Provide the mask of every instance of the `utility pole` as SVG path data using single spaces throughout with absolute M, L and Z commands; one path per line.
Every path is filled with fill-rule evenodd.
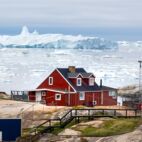
M 139 101 L 140 99 L 140 104 L 141 116 L 142 118 L 142 83 L 141 85 L 142 81 L 141 83 L 142 77 L 142 60 L 140 60 L 138 61 L 139 65 L 139 91 L 140 97 Z
M 140 60 L 138 61 L 139 65 L 139 92 L 140 94 L 142 90 L 141 86 L 142 88 L 141 84 L 142 86 L 141 82 L 142 76 L 142 60 Z M 142 100 L 141 99 L 141 101 L 142 101 Z

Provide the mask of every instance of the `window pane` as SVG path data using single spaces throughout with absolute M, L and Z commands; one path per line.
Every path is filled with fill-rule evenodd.
M 85 100 L 85 93 L 84 92 L 80 92 L 79 96 L 80 100 Z
M 77 78 L 77 86 L 81 86 L 82 82 L 82 79 L 81 78 Z
M 48 83 L 50 84 L 48 85 L 53 85 L 53 77 L 49 77 Z
M 61 94 L 56 94 L 55 96 L 55 100 L 61 100 Z
M 89 78 L 89 85 L 92 85 L 93 87 L 95 80 L 94 78 L 93 78 Z

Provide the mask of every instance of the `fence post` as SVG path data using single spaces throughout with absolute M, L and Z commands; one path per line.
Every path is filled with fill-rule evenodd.
M 77 119 L 78 117 L 77 121 L 79 124 L 80 120 L 78 115 Z
M 116 116 L 116 110 L 114 108 L 114 116 Z
M 90 108 L 88 111 L 88 119 L 89 121 L 91 117 L 90 114 Z
M 104 109 L 103 108 L 102 113 L 103 117 L 105 113 Z
M 62 124 L 61 119 L 60 117 L 60 128 Z
M 126 118 L 128 116 L 127 113 L 127 108 L 126 111 Z
M 71 116 L 72 118 L 72 109 L 70 114 Z
M 137 109 L 135 109 L 135 118 L 137 115 Z
M 75 109 L 75 121 L 77 124 L 77 109 Z

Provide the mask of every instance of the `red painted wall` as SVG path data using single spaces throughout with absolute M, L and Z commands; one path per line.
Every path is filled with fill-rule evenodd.
M 113 105 L 117 105 L 117 100 L 112 98 L 108 93 L 109 93 L 108 91 L 104 91 L 103 96 L 103 104 L 101 104 L 101 92 L 93 92 L 95 93 L 91 92 L 86 92 L 85 95 L 85 100 L 80 100 L 79 97 L 79 93 L 75 94 L 72 94 L 71 97 L 71 105 L 74 106 L 79 105 L 83 105 L 88 104 L 93 101 L 93 94 L 94 96 L 94 101 L 98 102 L 97 103 L 97 106 L 101 106 L 102 105 L 106 106 Z
M 105 105 L 103 106 L 117 105 L 117 100 L 112 98 L 108 93 L 109 93 L 108 91 L 104 91 L 103 94 L 103 104 L 101 104 L 101 92 L 86 92 L 85 95 L 85 100 L 80 100 L 79 97 L 79 93 L 71 94 L 70 95 L 70 106 L 85 105 L 86 105 L 93 101 L 93 94 L 94 96 L 94 101 L 98 102 L 97 103 L 96 105 L 98 106 Z M 68 94 L 57 93 L 57 94 L 61 94 L 62 95 L 61 100 L 55 100 L 55 96 L 56 92 L 47 91 L 46 96 L 43 96 L 42 99 L 45 100 L 46 104 L 47 105 L 51 105 L 64 106 L 68 106 L 68 98 L 69 100 Z M 35 101 L 35 92 L 29 92 L 29 101 Z
M 69 85 L 66 81 L 60 74 L 57 70 L 54 70 L 50 75 L 50 76 L 43 81 L 37 88 L 38 89 L 48 88 L 52 89 L 56 89 L 59 90 L 57 89 L 62 90 L 68 90 L 68 87 Z M 48 79 L 49 77 L 53 77 L 53 85 L 49 85 L 48 83 Z M 73 91 L 72 87 L 71 90 L 72 91 Z
M 88 85 L 89 85 L 89 78 L 83 78 L 79 75 L 78 78 L 82 78 L 82 82 L 83 84 Z M 75 85 L 77 84 L 77 78 L 69 78 L 71 82 Z M 90 76 L 93 77 L 95 76 Z
M 30 91 L 28 95 L 29 95 L 29 101 L 31 101 L 35 102 L 35 92 L 34 91 Z
M 84 78 L 83 80 L 88 86 L 89 84 L 89 79 L 88 78 Z
M 46 105 L 53 105 L 62 106 L 66 106 L 67 104 L 67 95 L 59 93 L 48 91 L 46 98 Z M 61 100 L 55 100 L 55 95 L 57 94 L 61 94 Z
M 103 95 L 104 93 L 104 105 L 108 106 L 111 105 L 117 105 L 117 99 L 113 99 L 113 97 L 111 96 L 109 96 L 109 92 L 108 91 L 104 91 Z
M 78 79 L 74 78 L 69 78 L 71 82 L 75 85 L 76 85 L 76 80 Z
M 85 100 L 80 100 L 79 95 L 79 93 L 75 94 L 72 94 L 71 99 L 71 103 L 72 107 L 74 104 L 75 106 L 78 105 L 86 105 L 93 101 L 93 93 L 91 92 L 86 92 L 85 95 Z M 101 102 L 100 94 L 102 93 L 99 92 L 95 92 L 94 95 L 94 100 L 97 101 L 97 105 L 100 105 L 100 100 Z

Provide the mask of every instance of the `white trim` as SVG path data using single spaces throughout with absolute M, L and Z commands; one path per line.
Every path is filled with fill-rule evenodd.
M 68 86 L 68 104 L 69 106 L 71 104 L 70 99 L 71 101 L 70 90 L 70 86 Z
M 82 86 L 82 78 L 77 78 L 76 81 L 76 85 L 78 86 Z M 78 82 L 80 79 L 80 85 Z
M 53 85 L 53 77 L 51 77 L 49 76 L 48 80 L 48 84 L 51 85 Z
M 84 92 L 96 92 L 107 91 L 111 91 L 109 90 L 102 90 L 94 91 L 90 91 L 84 90 Z
M 93 77 L 89 77 L 89 86 L 94 86 L 95 82 L 95 78 Z
M 43 89 L 37 89 L 32 91 L 48 91 L 60 93 L 67 94 L 67 93 L 74 94 L 75 92 L 62 91 L 58 90 L 50 89 L 47 88 Z
M 91 75 L 92 76 L 95 78 L 95 76 L 92 72 L 89 76 L 89 77 L 82 77 L 85 78 L 90 78 Z
M 75 94 L 77 91 L 75 92 L 62 91 L 58 90 L 51 89 L 45 88 L 41 89 L 37 89 L 33 90 L 22 90 L 24 91 L 28 91 L 26 92 L 33 91 L 48 91 L 57 92 L 65 94 L 71 93 L 69 94 Z M 95 91 L 89 91 L 85 90 L 84 92 L 95 92 L 93 93 L 97 92 L 101 92 L 102 90 Z M 11 91 L 15 91 L 15 92 L 19 90 L 13 90 Z M 109 90 L 103 90 L 104 91 L 111 91 Z M 78 91 L 78 92 L 79 92 L 80 91 Z
M 64 79 L 72 88 L 74 91 L 75 92 L 77 92 L 75 89 L 70 83 L 62 74 L 56 67 L 55 71 L 56 69 L 59 73 Z
M 104 93 L 102 89 L 101 94 L 101 103 L 103 106 L 104 102 Z
M 95 79 L 95 76 L 92 72 L 89 77 L 89 79 L 91 75 L 92 76 L 93 75 Z
M 61 94 L 57 93 L 55 95 L 55 99 L 56 101 L 60 101 L 61 99 Z M 59 98 L 56 97 L 59 96 Z
M 89 76 L 89 77 L 82 77 L 84 76 L 80 73 L 75 77 L 68 77 L 71 78 L 78 78 L 79 74 L 82 78 L 90 78 L 91 75 L 92 76 L 95 78 L 95 76 L 92 72 Z
M 97 106 L 97 101 L 96 100 L 94 101 L 93 102 L 94 107 L 96 104 Z

